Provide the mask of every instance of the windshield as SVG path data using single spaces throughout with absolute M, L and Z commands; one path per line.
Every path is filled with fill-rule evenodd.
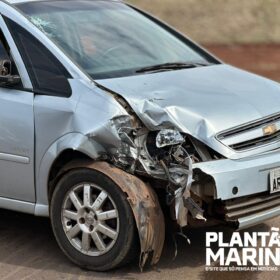
M 16 6 L 29 17 L 31 21 L 59 46 L 73 60 L 78 64 L 91 76 L 95 79 L 101 79 L 126 76 L 139 74 L 139 69 L 155 65 L 183 62 L 188 63 L 207 63 L 206 58 L 196 50 L 156 23 L 132 8 L 120 2 L 102 1 L 71 1 L 44 1 L 24 3 Z

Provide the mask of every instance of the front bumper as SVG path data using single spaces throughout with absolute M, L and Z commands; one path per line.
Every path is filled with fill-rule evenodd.
M 274 218 L 280 215 L 280 206 L 274 208 L 266 210 L 262 212 L 254 214 L 255 215 L 246 216 L 242 218 L 238 219 L 238 229 L 240 230 L 248 228 L 266 221 L 270 219 Z
M 240 160 L 231 160 L 227 159 L 201 163 L 195 165 L 194 167 L 209 175 L 214 179 L 215 184 L 214 201 L 220 201 L 223 206 L 224 221 L 233 225 L 238 229 L 244 229 L 255 225 L 280 215 L 280 193 L 270 194 L 269 178 L 271 170 L 280 167 L 280 150 Z
M 238 229 L 242 229 L 258 224 L 275 217 L 280 215 L 280 193 L 271 194 L 267 192 L 263 194 L 259 194 L 255 196 L 242 198 L 238 199 L 230 200 L 222 202 L 223 206 L 224 218 L 226 222 L 231 223 Z
M 271 170 L 280 167 L 280 149 L 272 152 L 267 153 L 253 157 L 249 157 L 244 159 L 236 160 L 225 159 L 195 164 L 193 167 L 199 169 L 213 178 L 215 182 L 215 195 L 214 199 L 228 200 L 246 196 L 254 195 L 260 193 L 268 192 L 270 188 L 269 185 L 269 175 Z

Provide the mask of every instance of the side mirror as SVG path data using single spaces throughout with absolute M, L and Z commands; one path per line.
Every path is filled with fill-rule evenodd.
M 4 60 L 0 61 L 0 85 L 3 86 L 9 86 L 19 84 L 21 80 L 19 76 L 17 75 L 12 75 L 12 62 L 8 60 Z

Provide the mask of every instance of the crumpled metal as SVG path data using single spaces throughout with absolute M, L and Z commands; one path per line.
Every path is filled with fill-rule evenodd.
M 186 168 L 185 169 L 175 170 L 170 169 L 171 175 L 173 172 L 178 174 L 179 173 L 183 171 L 183 172 L 185 176 L 185 181 L 181 183 L 181 187 L 176 190 L 175 193 L 175 213 L 177 222 L 181 227 L 185 227 L 188 223 L 188 219 L 187 214 L 188 214 L 188 210 L 185 206 L 185 202 L 184 204 L 185 199 L 189 198 L 190 196 L 190 190 L 193 179 L 192 161 L 190 157 L 185 158 L 185 164 Z

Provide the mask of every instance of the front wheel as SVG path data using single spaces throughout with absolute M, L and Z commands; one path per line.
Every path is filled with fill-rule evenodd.
M 137 233 L 132 212 L 125 195 L 119 187 L 110 179 L 98 171 L 84 168 L 75 170 L 68 173 L 60 180 L 55 189 L 52 197 L 50 210 L 52 227 L 57 241 L 59 245 L 68 258 L 80 266 L 89 269 L 99 271 L 106 271 L 123 265 L 131 261 L 137 255 Z

